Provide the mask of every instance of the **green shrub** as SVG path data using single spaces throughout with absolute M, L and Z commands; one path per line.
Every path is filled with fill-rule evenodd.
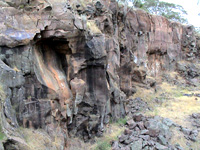
M 5 134 L 3 132 L 1 124 L 0 125 L 0 141 L 4 140 L 5 136 Z M 0 121 L 1 123 L 1 118 Z
M 2 141 L 4 139 L 5 135 L 1 130 L 0 132 L 0 141 Z
M 127 118 L 120 118 L 122 119 L 118 119 L 116 122 L 117 125 L 125 125 L 127 121 Z
M 111 144 L 107 141 L 101 141 L 101 143 L 100 141 L 95 149 L 96 150 L 111 150 Z

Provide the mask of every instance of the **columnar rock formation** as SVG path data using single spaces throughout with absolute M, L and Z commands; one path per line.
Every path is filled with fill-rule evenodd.
M 125 15 L 123 7 L 118 5 L 115 0 L 105 0 L 92 2 L 80 0 L 74 1 L 58 0 L 60 1 L 51 0 L 45 1 L 37 0 L 23 1 L 17 2 L 14 0 L 4 0 L 0 2 L 0 27 L 1 32 L 0 37 L 0 82 L 4 89 L 5 99 L 1 98 L 2 104 L 2 120 L 4 132 L 11 136 L 19 126 L 31 128 L 44 128 L 51 137 L 58 133 L 63 139 L 63 145 L 67 148 L 67 139 L 68 135 L 78 135 L 87 140 L 96 134 L 101 134 L 103 130 L 104 124 L 108 123 L 111 118 L 114 120 L 125 116 L 124 104 L 123 101 L 135 92 L 134 82 L 143 82 L 147 74 L 154 76 L 158 76 L 164 72 L 175 69 L 178 61 L 185 60 L 194 61 L 197 53 L 196 40 L 192 26 L 184 26 L 178 23 L 170 21 L 163 17 L 159 16 L 151 15 L 141 10 L 131 10 Z

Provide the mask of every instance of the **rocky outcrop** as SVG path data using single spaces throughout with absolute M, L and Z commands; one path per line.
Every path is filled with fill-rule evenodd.
M 173 145 L 171 142 L 171 138 L 173 137 L 172 128 L 176 129 L 177 131 L 181 131 L 186 139 L 194 142 L 196 141 L 199 133 L 198 130 L 193 130 L 186 128 L 185 128 L 180 125 L 174 123 L 174 122 L 167 118 L 163 118 L 158 116 L 152 117 L 146 117 L 139 113 L 135 113 L 126 123 L 127 127 L 124 131 L 124 132 L 120 137 L 119 135 L 118 141 L 113 141 L 112 144 L 112 149 L 115 150 L 147 150 L 151 149 L 160 150 L 177 150 L 184 149 L 178 144 Z M 198 114 L 194 114 L 191 116 L 198 116 Z M 190 146 L 188 142 L 187 144 L 189 146 Z
M 142 114 L 135 114 L 131 119 L 127 121 L 128 128 L 125 130 L 123 134 L 119 137 L 119 141 L 117 141 L 113 142 L 112 149 L 115 150 L 125 149 L 126 150 L 140 150 L 145 149 L 168 150 L 166 149 L 173 150 L 179 150 L 169 142 L 172 136 L 170 129 L 174 124 L 170 119 L 162 118 L 159 117 L 149 118 L 144 117 Z
M 69 135 L 72 136 L 76 135 L 81 137 L 86 141 L 96 135 L 101 135 L 103 130 L 104 124 L 108 123 L 110 119 L 115 120 L 125 116 L 125 99 L 135 93 L 135 82 L 145 83 L 146 75 L 158 76 L 164 72 L 175 69 L 177 62 L 183 60 L 194 61 L 197 53 L 196 39 L 191 26 L 184 26 L 178 23 L 172 22 L 160 16 L 151 15 L 141 10 L 132 10 L 125 15 L 123 8 L 119 6 L 117 2 L 113 0 L 109 1 L 71 1 L 61 0 L 57 1 L 51 0 L 45 1 L 37 0 L 21 1 L 17 2 L 13 0 L 3 0 L 0 4 L 0 20 L 1 31 L 0 38 L 0 82 L 3 87 L 6 98 L 1 98 L 2 104 L 2 119 L 4 132 L 14 134 L 10 137 L 16 136 L 15 131 L 19 126 L 31 128 L 43 128 L 54 139 L 57 130 L 63 142 L 63 149 L 67 147 L 67 140 Z M 19 133 L 18 138 L 24 138 Z

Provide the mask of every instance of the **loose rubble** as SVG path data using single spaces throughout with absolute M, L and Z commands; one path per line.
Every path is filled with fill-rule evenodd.
M 171 140 L 173 133 L 172 135 L 171 129 L 172 127 L 177 129 L 184 133 L 184 137 L 188 140 L 194 142 L 197 140 L 198 132 L 197 130 L 192 130 L 188 129 L 176 124 L 171 120 L 167 118 L 163 118 L 158 116 L 152 117 L 146 117 L 144 116 L 140 113 L 136 113 L 126 123 L 127 127 L 122 135 L 120 136 L 119 137 L 118 141 L 114 141 L 112 144 L 112 150 L 182 150 L 183 148 L 178 144 L 172 145 L 170 142 L 170 138 Z
M 191 122 L 194 128 L 195 127 L 200 133 L 200 113 L 193 113 L 190 117 Z
M 140 113 L 136 113 L 131 119 L 127 121 L 127 127 L 128 127 L 120 137 L 118 142 L 115 141 L 113 144 L 113 150 L 122 150 L 120 149 L 129 150 L 139 150 L 143 149 L 147 150 L 151 149 L 164 150 L 168 150 L 168 149 L 172 150 L 176 150 L 175 146 L 171 145 L 169 141 L 171 139 L 172 135 L 171 130 L 170 132 L 170 127 L 174 126 L 174 123 L 169 119 L 162 118 L 157 116 L 155 117 L 151 117 L 149 118 L 144 116 Z
M 138 112 L 140 112 L 144 110 L 149 110 L 150 108 L 148 106 L 147 102 L 143 101 L 140 97 L 138 97 L 134 99 L 128 99 L 124 102 L 126 103 L 125 107 L 126 113 L 128 116 L 132 116 L 134 114 Z

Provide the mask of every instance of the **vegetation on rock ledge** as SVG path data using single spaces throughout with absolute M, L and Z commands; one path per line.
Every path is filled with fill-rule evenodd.
M 179 22 L 182 23 L 188 23 L 186 18 L 183 16 L 188 14 L 187 13 L 182 6 L 178 5 L 177 5 L 173 3 L 164 2 L 159 0 L 117 0 L 120 2 L 124 3 L 126 5 L 130 5 L 128 4 L 132 3 L 133 7 L 142 9 L 152 14 L 156 15 L 160 15 L 165 17 L 173 21 Z

